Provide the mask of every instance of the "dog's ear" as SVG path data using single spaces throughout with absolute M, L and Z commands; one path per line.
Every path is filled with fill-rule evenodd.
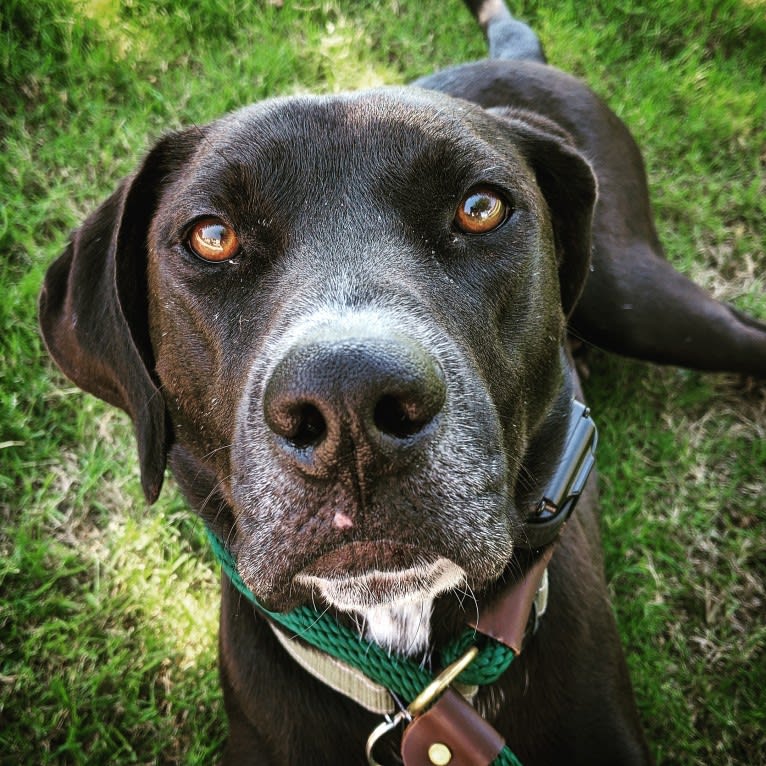
M 133 422 L 137 439 L 143 490 L 149 503 L 156 501 L 162 485 L 169 442 L 169 430 L 164 401 L 154 374 L 154 359 L 149 336 L 147 282 L 147 234 L 163 184 L 189 157 L 203 135 L 195 129 L 166 136 L 150 152 L 136 174 L 122 182 L 115 192 L 75 231 L 66 250 L 48 269 L 40 295 L 39 313 L 42 335 L 49 352 L 63 372 L 80 387 L 128 413 Z
M 575 147 L 569 135 L 555 123 L 532 113 L 508 108 L 494 108 L 487 111 L 502 120 L 513 134 L 516 144 L 532 169 L 549 209 L 558 259 L 561 300 L 565 316 L 570 316 L 584 287 L 589 271 L 591 255 L 591 227 L 597 195 L 597 182 L 593 169 Z

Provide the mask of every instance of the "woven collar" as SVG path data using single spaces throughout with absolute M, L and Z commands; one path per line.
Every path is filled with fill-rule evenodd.
M 384 686 L 372 680 L 360 670 L 332 656 L 313 647 L 270 622 L 270 626 L 277 640 L 296 663 L 327 686 L 349 698 L 372 713 L 380 715 L 393 715 L 398 708 L 390 691 Z
M 225 573 L 240 593 L 244 596 L 266 617 L 291 638 L 298 638 L 320 651 L 358 670 L 374 682 L 393 692 L 400 700 L 409 703 L 433 680 L 431 674 L 419 664 L 405 657 L 390 654 L 377 644 L 365 640 L 352 630 L 342 625 L 325 611 L 321 612 L 305 605 L 287 613 L 270 612 L 261 604 L 239 576 L 233 556 L 212 532 L 208 530 L 211 546 Z M 516 656 L 513 650 L 495 641 L 487 641 L 481 648 L 480 657 L 461 675 L 459 682 L 468 685 L 481 685 L 493 683 L 507 668 Z M 438 653 L 438 666 L 445 667 L 452 664 L 476 642 L 476 628 L 468 628 Z
M 239 576 L 233 558 L 216 536 L 208 530 L 211 544 L 225 572 L 237 589 L 265 615 L 293 634 L 291 639 L 279 628 L 274 628 L 278 639 L 296 661 L 333 688 L 385 717 L 384 722 L 372 731 L 367 741 L 366 753 L 369 764 L 376 764 L 373 753 L 375 744 L 382 735 L 404 721 L 410 721 L 405 733 L 424 722 L 428 715 L 413 712 L 424 697 L 436 701 L 433 709 L 452 699 L 449 695 L 466 687 L 493 684 L 508 668 L 518 652 L 504 643 L 504 620 L 491 620 L 488 640 L 480 642 L 477 634 L 485 630 L 484 625 L 468 629 L 439 653 L 440 666 L 446 669 L 437 677 L 432 677 L 424 668 L 408 659 L 388 654 L 377 645 L 363 640 L 328 615 L 304 606 L 287 614 L 269 612 L 261 605 Z M 524 625 L 537 602 L 542 610 L 547 603 L 547 563 L 553 551 L 550 547 L 533 565 L 525 579 L 516 585 L 525 595 L 519 600 L 529 603 Z M 521 766 L 513 752 L 471 706 L 463 702 L 473 719 L 483 725 L 499 744 L 491 760 L 493 766 Z M 445 673 L 459 664 L 462 670 L 455 671 L 443 693 L 431 693 Z M 400 709 L 394 716 L 389 700 L 398 702 Z M 314 647 L 308 651 L 295 638 L 302 639 Z M 492 636 L 492 627 L 501 624 L 498 636 Z M 513 628 L 510 633 L 512 642 L 519 631 Z M 390 693 L 387 701 L 383 691 Z
M 281 645 L 297 664 L 326 685 L 352 700 L 369 711 L 381 715 L 391 715 L 398 709 L 396 701 L 389 690 L 383 685 L 375 682 L 359 669 L 311 646 L 269 621 L 270 628 Z M 527 635 L 533 635 L 547 609 L 549 586 L 548 570 L 546 565 L 536 593 L 529 618 Z M 471 702 L 479 689 L 478 684 L 454 684 L 463 697 Z

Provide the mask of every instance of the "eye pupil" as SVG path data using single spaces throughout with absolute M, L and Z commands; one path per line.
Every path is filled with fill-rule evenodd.
M 227 238 L 227 231 L 221 224 L 212 225 L 206 226 L 200 230 L 199 237 L 200 241 L 207 247 L 215 249 L 223 250 L 225 242 Z
M 188 245 L 195 254 L 206 261 L 220 262 L 231 259 L 237 252 L 239 245 L 237 237 L 233 230 L 224 223 L 216 219 L 207 219 L 197 223 L 192 229 L 187 239 Z
M 483 221 L 491 217 L 500 201 L 485 194 L 474 194 L 467 199 L 464 208 L 467 215 L 473 218 Z
M 463 198 L 456 212 L 455 223 L 463 232 L 471 234 L 479 234 L 491 231 L 498 227 L 506 220 L 508 208 L 503 199 L 494 191 L 487 189 L 478 189 L 472 191 Z

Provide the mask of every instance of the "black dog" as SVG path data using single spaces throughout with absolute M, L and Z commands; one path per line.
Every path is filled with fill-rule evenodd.
M 489 763 L 502 747 L 497 731 L 526 764 L 629 764 L 650 762 L 606 592 L 591 488 L 562 532 L 590 459 L 592 435 L 566 348 L 567 326 L 592 343 L 634 357 L 698 368 L 766 374 L 766 327 L 714 301 L 665 263 L 653 225 L 640 153 L 620 120 L 580 82 L 546 65 L 532 31 L 510 17 L 499 0 L 468 3 L 486 31 L 495 60 L 462 66 L 407 87 L 320 98 L 303 97 L 262 102 L 213 123 L 167 136 L 75 234 L 67 251 L 49 270 L 41 297 L 41 325 L 50 353 L 76 384 L 128 412 L 135 424 L 144 490 L 150 502 L 158 496 L 167 459 L 184 493 L 237 563 L 223 583 L 219 658 L 231 731 L 225 761 L 232 764 L 341 764 L 362 762 L 368 734 L 382 719 L 315 677 L 324 675 L 303 648 L 242 599 L 231 579 L 276 613 L 315 602 L 376 645 L 429 663 L 469 622 L 525 654 L 497 679 L 476 691 L 472 708 L 451 690 L 421 716 L 439 735 L 409 736 L 407 763 Z M 527 638 L 509 638 L 488 619 L 518 582 L 531 583 L 513 630 Z M 538 586 L 554 545 L 547 612 L 534 636 L 527 628 L 543 609 Z M 371 757 L 397 761 L 397 733 L 371 748 Z

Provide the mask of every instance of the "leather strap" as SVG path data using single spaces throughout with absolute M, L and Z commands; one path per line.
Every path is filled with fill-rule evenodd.
M 405 766 L 438 766 L 443 763 L 452 766 L 489 766 L 504 747 L 505 742 L 501 735 L 480 716 L 478 712 L 453 689 L 448 689 L 429 710 L 412 720 L 404 731 L 401 747 L 402 758 Z
M 441 764 L 452 766 L 489 766 L 504 747 L 504 739 L 480 714 L 451 687 L 424 713 L 413 719 L 404 731 L 401 747 L 401 754 L 405 766 L 437 766 Z M 470 623 L 477 631 L 494 639 L 508 647 L 517 655 L 521 653 L 530 623 L 530 617 L 547 571 L 547 567 L 555 548 L 550 545 L 533 563 L 523 578 L 510 588 L 505 589 L 495 601 L 482 609 L 479 619 Z
M 469 622 L 477 631 L 494 639 L 513 650 L 516 655 L 522 652 L 530 616 L 548 564 L 554 552 L 554 546 L 549 546 L 535 561 L 522 579 L 513 586 L 502 591 L 496 600 L 482 608 L 478 619 Z

